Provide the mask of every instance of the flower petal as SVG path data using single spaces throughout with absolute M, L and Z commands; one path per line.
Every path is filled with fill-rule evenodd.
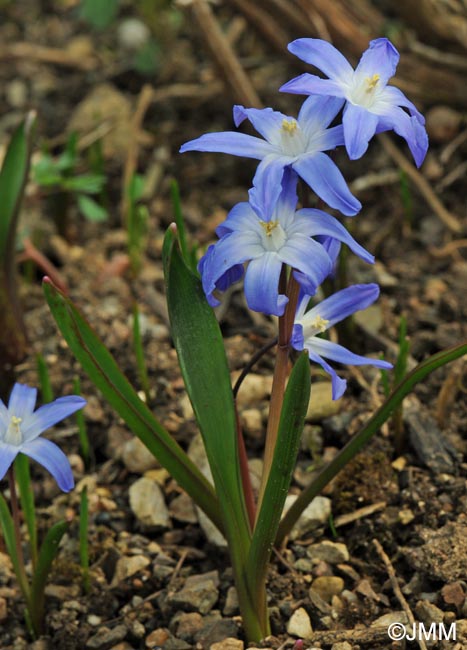
M 65 492 L 69 492 L 74 486 L 74 480 L 69 460 L 60 448 L 56 444 L 49 440 L 44 438 L 37 438 L 24 444 L 20 447 L 20 451 L 42 465 L 46 469 L 50 472 L 57 482 L 60 489 Z
M 291 266 L 294 270 L 299 272 L 297 279 L 308 293 L 314 294 L 317 288 L 332 271 L 332 260 L 321 245 L 317 242 L 305 236 L 296 234 L 288 239 L 287 243 L 278 251 L 277 255 L 282 262 Z
M 382 130 L 392 129 L 399 135 L 405 139 L 417 166 L 420 167 L 425 158 L 428 147 L 428 136 L 425 127 L 420 122 L 416 116 L 410 116 L 401 108 L 397 107 L 393 107 L 391 111 L 380 118 L 380 126 Z
M 250 203 L 256 213 L 263 220 L 268 222 L 271 218 L 276 204 L 282 189 L 282 180 L 285 166 L 291 163 L 290 158 L 285 156 L 269 155 L 263 159 L 257 168 L 253 181 L 254 191 L 250 191 Z
M 20 417 L 24 420 L 33 413 L 37 397 L 37 389 L 24 384 L 15 383 L 10 395 L 8 406 L 9 417 L 14 416 Z
M 293 164 L 293 169 L 306 181 L 313 191 L 331 207 L 340 210 L 345 216 L 354 216 L 361 208 L 361 204 L 351 193 L 340 171 L 331 159 L 324 153 L 319 152 L 308 156 L 303 156 Z
M 371 283 L 369 284 L 353 285 L 335 293 L 310 309 L 300 320 L 305 329 L 305 338 L 306 336 L 306 325 L 315 321 L 318 316 L 327 321 L 326 330 L 355 312 L 366 308 L 374 302 L 379 297 L 379 288 L 377 284 Z
M 331 123 L 339 112 L 345 100 L 342 98 L 330 96 L 321 96 L 317 95 L 308 97 L 303 104 L 298 115 L 298 121 L 303 131 L 308 134 L 317 131 L 322 131 Z
M 1 399 L 0 401 L 0 439 L 4 434 L 10 421 L 10 417 L 9 414 L 8 409 Z
M 319 95 L 337 97 L 344 97 L 345 91 L 343 85 L 336 81 L 329 79 L 323 79 L 315 75 L 308 73 L 304 73 L 282 85 L 279 89 L 282 92 L 286 92 L 294 94 Z
M 221 132 L 217 133 L 208 133 L 203 135 L 198 138 L 183 144 L 180 149 L 181 154 L 188 151 L 217 152 L 257 159 L 261 159 L 275 150 L 269 143 L 259 138 L 242 133 L 232 132 Z
M 422 125 L 425 125 L 425 118 L 416 107 L 405 95 L 400 89 L 394 86 L 387 86 L 381 96 L 382 105 L 381 110 L 378 114 L 384 114 L 384 108 L 389 107 L 390 108 L 395 105 L 403 107 L 408 109 L 411 115 L 416 117 Z M 378 102 L 375 107 L 379 108 Z
M 258 220 L 258 217 L 252 208 L 249 202 L 240 202 L 233 207 L 228 214 L 226 219 L 216 228 L 216 235 L 220 238 L 231 232 L 236 231 L 254 230 L 256 225 L 259 233 L 260 227 Z
M 374 359 L 359 355 L 353 353 L 343 346 L 333 342 L 314 336 L 312 344 L 313 350 L 319 355 L 337 362 L 349 365 L 372 365 L 379 368 L 386 369 L 390 369 L 394 366 L 386 361 L 378 359 Z
M 20 448 L 0 441 L 0 480 L 2 480 L 16 457 L 20 450 Z
M 23 418 L 23 422 L 21 425 L 21 431 L 23 435 L 23 440 L 30 441 L 38 437 L 41 433 L 86 405 L 86 400 L 79 396 L 73 395 L 59 398 L 52 402 L 42 406 L 27 418 Z
M 347 60 L 335 47 L 325 40 L 310 38 L 301 38 L 291 42 L 288 46 L 288 50 L 293 54 L 304 61 L 316 67 L 329 77 L 330 79 L 347 81 L 353 75 L 353 70 L 350 64 Z
M 379 81 L 381 85 L 386 85 L 387 81 L 395 74 L 400 57 L 397 50 L 387 38 L 378 38 L 370 42 L 369 47 L 363 54 L 355 71 L 355 75 L 359 77 L 367 77 L 371 78 L 375 75 L 379 75 Z
M 257 131 L 271 144 L 279 147 L 281 138 L 281 130 L 283 119 L 289 120 L 290 118 L 281 112 L 275 111 L 271 108 L 260 109 L 250 108 L 245 108 L 237 104 L 233 109 L 234 113 L 234 121 L 237 128 L 247 118 Z
M 305 208 L 297 212 L 293 227 L 290 232 L 302 232 L 312 237 L 325 235 L 346 244 L 355 254 L 368 263 L 374 263 L 374 256 L 364 248 L 353 238 L 345 227 L 336 219 L 330 215 L 320 210 Z
M 348 103 L 347 104 L 343 114 L 343 124 L 346 149 L 350 159 L 354 160 L 358 159 L 367 151 L 370 140 L 375 134 L 379 119 L 377 115 L 361 106 Z
M 288 301 L 287 297 L 278 293 L 279 278 L 280 276 L 282 265 L 275 252 L 267 252 L 260 257 L 250 262 L 245 275 L 244 288 L 246 300 L 250 309 L 269 315 L 273 314 L 280 317 L 284 312 L 285 307 Z
M 314 338 L 312 341 L 306 341 L 304 346 L 307 350 L 311 361 L 319 364 L 323 369 L 327 373 L 331 376 L 332 395 L 332 399 L 335 400 L 339 399 L 345 392 L 347 385 L 347 381 L 339 377 L 334 369 L 315 351 L 314 346 L 315 340 L 319 340 Z

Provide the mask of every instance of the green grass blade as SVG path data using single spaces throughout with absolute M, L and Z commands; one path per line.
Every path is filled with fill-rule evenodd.
M 50 376 L 47 365 L 44 358 L 42 354 L 38 353 L 36 356 L 37 368 L 41 392 L 42 402 L 44 403 L 48 403 L 52 402 L 54 398 L 53 391 L 50 379 Z
M 50 309 L 65 340 L 87 374 L 109 403 L 158 460 L 187 492 L 215 524 L 222 531 L 222 524 L 219 514 L 218 503 L 213 488 L 178 444 L 158 421 L 140 398 L 118 366 L 115 360 L 107 349 L 72 302 L 47 280 L 44 284 L 44 292 Z
M 77 423 L 81 454 L 86 468 L 89 469 L 91 460 L 89 436 L 88 438 L 85 418 L 83 410 L 78 410 L 75 414 L 75 418 Z M 81 395 L 81 389 L 79 377 L 75 377 L 73 384 L 73 391 L 75 395 Z
M 300 355 L 294 366 L 287 385 L 280 420 L 278 436 L 271 469 L 253 535 L 246 572 L 249 579 L 254 600 L 259 600 L 264 592 L 264 585 L 270 556 L 293 473 L 310 396 L 310 372 L 308 355 L 306 351 Z
M 280 524 L 275 544 L 279 545 L 290 531 L 304 510 L 312 500 L 364 446 L 386 421 L 418 383 L 433 371 L 458 358 L 467 354 L 467 341 L 458 345 L 443 350 L 417 365 L 393 391 L 389 397 L 370 419 L 364 428 L 355 435 L 351 439 L 337 455 L 318 475 L 302 493 L 287 512 Z
M 21 507 L 28 531 L 30 544 L 30 550 L 33 569 L 36 567 L 38 550 L 37 531 L 34 495 L 31 481 L 29 460 L 27 456 L 19 453 L 14 462 L 14 470 L 16 479 L 18 483 L 20 496 Z
M 6 502 L 2 495 L 0 493 L 0 522 L 5 543 L 6 548 L 12 562 L 14 571 L 21 589 L 23 595 L 28 605 L 30 600 L 30 590 L 25 573 L 17 552 L 16 541 L 13 518 Z
M 145 396 L 147 405 L 150 403 L 150 394 L 149 381 L 143 346 L 140 326 L 139 311 L 137 303 L 135 301 L 133 308 L 133 343 L 136 362 L 140 384 Z

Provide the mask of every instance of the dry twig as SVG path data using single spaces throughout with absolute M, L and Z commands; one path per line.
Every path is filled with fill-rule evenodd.
M 2 45 L 0 48 L 0 60 L 11 59 L 24 59 L 66 67 L 88 71 L 96 68 L 98 64 L 97 58 L 90 56 L 79 56 L 61 49 L 48 47 L 26 42 L 15 42 L 17 43 Z

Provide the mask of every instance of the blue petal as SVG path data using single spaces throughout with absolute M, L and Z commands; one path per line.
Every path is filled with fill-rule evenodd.
M 305 233 L 309 236 L 319 236 L 324 235 L 344 243 L 357 255 L 366 262 L 370 263 L 374 263 L 374 257 L 354 239 L 343 225 L 336 219 L 330 215 L 320 210 L 304 208 L 298 211 L 293 226 L 289 232 L 291 233 L 300 232 Z
M 289 157 L 276 155 L 269 155 L 262 160 L 257 169 L 253 181 L 255 191 L 250 193 L 250 203 L 257 214 L 265 221 L 270 221 L 276 204 L 282 189 L 282 180 L 285 168 L 291 161 Z
M 296 172 L 306 181 L 313 191 L 331 207 L 340 210 L 345 216 L 354 216 L 361 208 L 361 204 L 351 193 L 341 173 L 337 167 L 327 155 L 319 152 L 309 156 L 303 156 L 292 165 Z
M 393 86 L 387 86 L 384 91 L 382 98 L 387 106 L 396 105 L 401 106 L 408 109 L 411 115 L 415 116 L 419 121 L 422 125 L 425 125 L 425 118 L 416 107 L 404 94 L 400 89 Z
M 250 309 L 269 315 L 281 316 L 284 312 L 288 299 L 285 295 L 278 294 L 279 279 L 281 271 L 282 265 L 275 252 L 267 252 L 260 257 L 254 260 L 249 264 L 245 275 L 244 288 L 247 303 Z
M 378 123 L 379 119 L 377 115 L 360 106 L 348 103 L 343 114 L 343 122 L 346 150 L 351 160 L 355 160 L 361 157 L 367 150 L 370 139 L 374 136 Z
M 247 118 L 257 131 L 271 144 L 279 147 L 281 139 L 281 130 L 283 119 L 290 119 L 289 117 L 271 108 L 260 109 L 250 108 L 245 108 L 236 104 L 234 107 L 234 121 L 237 128 Z
M 353 285 L 333 294 L 311 309 L 300 319 L 305 328 L 308 322 L 313 322 L 318 315 L 325 320 L 329 321 L 326 330 L 355 312 L 366 308 L 374 302 L 379 297 L 379 288 L 377 284 L 371 283 L 369 284 Z
M 387 81 L 395 74 L 399 58 L 399 54 L 397 50 L 387 38 L 379 38 L 371 41 L 369 47 L 363 54 L 355 71 L 355 75 L 371 78 L 375 73 L 379 75 L 381 85 L 386 85 Z
M 399 135 L 405 139 L 413 156 L 417 167 L 420 167 L 425 158 L 428 147 L 428 136 L 425 128 L 420 122 L 416 116 L 410 116 L 401 108 L 393 106 L 392 110 L 380 118 L 380 125 L 383 130 L 392 129 Z
M 261 159 L 276 149 L 260 138 L 241 133 L 233 132 L 221 132 L 219 133 L 211 133 L 205 134 L 194 140 L 188 142 L 181 146 L 180 151 L 182 153 L 189 151 L 216 152 L 256 159 Z
M 323 79 L 315 75 L 304 73 L 282 85 L 279 90 L 283 92 L 287 92 L 295 94 L 316 95 L 322 95 L 336 97 L 344 97 L 345 91 L 343 85 L 335 81 L 328 79 Z
M 44 438 L 38 438 L 22 445 L 20 451 L 42 465 L 46 469 L 50 472 L 57 482 L 60 489 L 65 492 L 69 492 L 74 486 L 74 480 L 70 464 L 68 458 L 56 444 Z
M 289 222 L 293 219 L 298 200 L 297 190 L 298 176 L 290 166 L 286 166 L 284 170 L 282 181 L 282 189 L 274 209 L 273 215 L 273 219 L 279 221 L 284 229 L 288 226 Z
M 258 221 L 258 217 L 248 202 L 240 202 L 232 208 L 224 221 L 216 229 L 216 235 L 220 238 L 231 232 L 236 231 L 254 230 L 256 225 L 259 234 L 260 231 L 260 226 Z
M 311 346 L 316 353 L 324 357 L 343 364 L 352 365 L 372 365 L 372 366 L 384 369 L 390 369 L 394 366 L 386 361 L 378 359 L 374 359 L 359 355 L 353 353 L 341 345 L 318 337 L 314 337 L 312 342 L 307 339 L 306 344 Z
M 0 400 L 0 437 L 1 437 L 8 426 L 10 421 L 10 416 L 7 408 L 1 399 Z
M 43 405 L 31 415 L 23 419 L 21 426 L 24 441 L 29 441 L 38 437 L 41 433 L 86 405 L 86 400 L 79 396 L 72 395 L 63 397 L 57 399 L 51 403 Z
M 19 452 L 20 448 L 0 441 L 0 480 L 2 480 Z
M 8 407 L 9 416 L 16 416 L 24 419 L 33 413 L 37 396 L 37 389 L 20 383 L 15 383 L 10 395 Z
M 329 77 L 330 79 L 348 81 L 351 77 L 353 73 L 353 69 L 347 60 L 335 47 L 325 40 L 309 38 L 301 38 L 291 42 L 288 46 L 288 50 L 293 54 L 304 61 L 316 67 Z
M 289 238 L 285 245 L 278 251 L 277 255 L 282 262 L 289 265 L 296 271 L 298 271 L 297 278 L 304 287 L 307 292 L 314 294 L 317 288 L 332 271 L 332 260 L 320 244 L 302 235 L 296 235 Z
M 329 126 L 339 112 L 345 101 L 342 97 L 319 96 L 311 96 L 303 103 L 298 116 L 298 121 L 303 131 L 308 134 L 313 132 L 322 130 Z
M 332 393 L 332 399 L 335 400 L 339 399 L 345 392 L 347 385 L 347 381 L 339 377 L 334 369 L 318 354 L 314 351 L 314 338 L 311 343 L 305 342 L 305 349 L 307 349 L 310 359 L 321 366 L 331 377 Z

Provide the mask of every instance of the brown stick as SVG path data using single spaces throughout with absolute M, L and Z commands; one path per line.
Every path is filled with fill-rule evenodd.
M 11 59 L 25 59 L 67 67 L 75 68 L 87 71 L 95 69 L 98 64 L 97 58 L 90 56 L 84 57 L 73 54 L 61 49 L 46 47 L 26 42 L 19 42 L 11 44 L 0 46 L 0 60 Z

